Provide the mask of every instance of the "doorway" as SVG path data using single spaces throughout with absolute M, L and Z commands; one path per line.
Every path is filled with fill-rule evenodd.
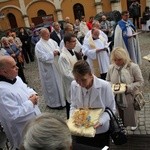
M 11 28 L 11 29 L 16 28 L 18 27 L 15 15 L 11 13 L 8 13 L 7 15 Z
M 84 9 L 83 5 L 79 3 L 75 4 L 73 7 L 74 15 L 75 19 L 77 19 L 81 20 L 81 16 L 85 16 Z

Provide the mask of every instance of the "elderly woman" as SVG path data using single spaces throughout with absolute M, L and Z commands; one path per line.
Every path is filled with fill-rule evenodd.
M 21 54 L 19 48 L 13 43 L 13 39 L 12 37 L 6 38 L 8 37 L 2 37 L 1 41 L 2 43 L 3 49 L 5 49 L 6 53 L 3 54 L 8 55 L 9 55 L 14 58 L 17 64 L 18 69 L 19 68 L 18 72 L 18 76 L 20 76 L 24 83 L 27 83 L 26 79 L 24 75 L 22 64 L 22 58 L 20 62 L 20 57 L 19 57 Z M 11 44 L 9 40 L 11 39 Z
M 112 91 L 111 86 L 108 82 L 98 78 L 92 74 L 91 69 L 89 65 L 86 61 L 82 60 L 81 60 L 77 62 L 76 62 L 73 69 L 73 73 L 75 80 L 76 81 L 72 81 L 71 86 L 71 108 L 70 115 L 72 116 L 74 111 L 77 109 L 84 108 L 101 108 L 105 110 L 106 107 L 109 107 L 115 114 L 116 109 L 115 104 L 114 95 Z M 96 130 L 96 134 L 94 138 L 76 136 L 75 139 L 77 143 L 79 143 L 95 147 L 103 148 L 104 146 L 109 145 L 109 131 L 108 133 L 109 125 L 109 120 L 110 120 L 109 116 L 105 111 L 103 114 L 99 116 L 99 121 L 93 126 Z
M 45 150 L 70 150 L 70 149 L 72 145 L 72 139 L 71 134 L 67 125 L 64 120 L 63 120 L 60 118 L 49 113 L 43 113 L 43 114 L 32 121 L 27 125 L 24 132 L 23 143 L 21 148 L 19 149 L 22 150 L 40 150 L 38 149 Z
M 119 112 L 120 117 L 122 118 L 125 126 L 131 126 L 131 130 L 135 130 L 137 128 L 138 124 L 137 119 L 137 115 L 134 109 L 133 105 L 134 99 L 134 95 L 136 90 L 139 90 L 143 83 L 144 82 L 143 79 L 141 71 L 138 65 L 132 62 L 128 54 L 123 48 L 119 47 L 118 47 L 114 49 L 111 54 L 111 59 L 112 63 L 109 68 L 109 70 L 107 74 L 106 80 L 112 83 L 112 84 L 121 83 L 125 83 L 126 85 L 126 89 L 125 93 L 120 94 L 116 94 L 116 100 Z

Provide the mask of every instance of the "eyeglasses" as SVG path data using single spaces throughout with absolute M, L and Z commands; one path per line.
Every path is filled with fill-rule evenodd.
M 125 16 L 129 16 L 129 14 L 124 14 L 126 15 L 122 15 Z
M 72 43 L 76 42 L 76 40 L 73 40 L 69 42 L 74 42 Z

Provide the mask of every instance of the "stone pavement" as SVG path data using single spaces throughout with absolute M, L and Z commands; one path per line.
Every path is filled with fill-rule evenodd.
M 150 71 L 150 62 L 146 61 L 147 60 L 142 60 L 142 65 L 140 65 L 140 69 L 141 68 L 144 80 L 144 85 L 143 89 L 144 95 L 146 102 L 145 107 L 139 113 L 139 120 L 138 118 L 139 125 L 137 130 L 133 131 L 129 130 L 129 128 L 127 128 L 128 130 L 128 134 L 131 135 L 138 135 L 142 134 L 143 135 L 150 134 L 150 82 L 148 79 Z M 61 110 L 54 110 L 50 109 L 47 107 L 45 105 L 42 94 L 41 89 L 38 73 L 38 70 L 36 62 L 34 62 L 27 65 L 26 66 L 25 72 L 27 77 L 27 80 L 30 86 L 34 88 L 39 93 L 41 101 L 40 99 L 40 101 L 39 106 L 42 112 L 50 112 L 62 117 L 62 118 L 66 119 L 66 114 L 65 109 Z M 143 33 L 139 36 L 141 51 L 142 57 L 150 53 L 150 33 Z
M 150 105 L 150 82 L 148 79 L 150 71 L 150 62 L 146 61 L 147 60 L 142 60 L 142 65 L 140 65 L 140 69 L 141 68 L 144 80 L 144 85 L 143 90 L 146 101 L 145 107 L 139 113 L 139 117 L 138 119 L 139 125 L 136 131 L 131 131 L 130 128 L 127 128 L 127 133 L 129 137 L 128 136 L 129 139 L 127 144 L 120 146 L 116 146 L 111 143 L 110 145 L 110 149 L 117 150 L 121 150 L 125 149 L 132 150 L 146 150 L 150 149 Z M 45 106 L 45 105 L 41 92 L 40 83 L 37 71 L 37 65 L 34 61 L 34 63 L 27 65 L 27 69 L 25 69 L 25 71 L 28 77 L 29 84 L 36 89 L 39 93 L 41 98 L 39 106 L 42 112 L 50 112 L 55 114 L 65 119 L 66 119 L 66 111 L 65 109 L 61 110 L 52 110 Z M 143 33 L 139 35 L 141 51 L 142 57 L 150 53 L 150 33 Z
M 142 71 L 143 76 L 145 81 L 143 89 L 144 95 L 146 100 L 146 104 L 145 106 L 139 114 L 139 120 L 138 118 L 139 124 L 139 125 L 137 129 L 138 130 L 132 131 L 128 128 L 128 130 L 127 132 L 130 137 L 130 135 L 137 136 L 141 135 L 144 136 L 150 135 L 150 82 L 148 79 L 150 71 L 150 62 L 143 60 L 142 64 L 140 67 Z M 25 66 L 26 68 L 24 71 L 27 78 L 28 83 L 30 87 L 34 88 L 38 93 L 40 97 L 39 106 L 42 112 L 48 112 L 53 113 L 61 117 L 62 118 L 66 119 L 66 111 L 65 109 L 61 110 L 54 110 L 50 109 L 45 105 L 44 100 L 42 94 L 39 77 L 38 74 L 38 69 L 36 61 L 31 63 L 30 63 Z M 139 35 L 141 51 L 143 57 L 144 56 L 150 53 L 150 33 L 143 33 Z M 123 148 L 124 146 L 118 149 L 128 149 L 130 150 L 129 146 L 125 148 Z M 145 147 L 147 148 L 142 150 L 146 150 L 150 149 L 150 148 Z M 149 139 L 149 144 L 150 142 L 150 137 Z M 0 146 L 1 148 L 1 144 L 0 142 Z M 115 149 L 114 147 L 111 149 Z M 133 148 L 132 148 L 133 150 L 135 149 Z M 147 142 L 146 140 L 145 142 Z M 140 150 L 139 148 L 138 150 Z
M 145 106 L 139 113 L 139 117 L 138 119 L 139 125 L 137 129 L 138 130 L 133 131 L 132 132 L 128 126 L 127 128 L 128 130 L 127 131 L 128 135 L 145 135 L 149 134 L 150 136 L 150 93 L 144 93 L 144 98 L 145 96 L 146 102 Z M 42 112 L 49 112 L 57 115 L 65 119 L 66 119 L 66 112 L 65 107 L 63 110 L 59 110 L 49 109 L 49 107 L 46 107 L 44 101 L 43 102 L 43 97 L 41 97 L 42 101 L 39 105 L 40 108 Z

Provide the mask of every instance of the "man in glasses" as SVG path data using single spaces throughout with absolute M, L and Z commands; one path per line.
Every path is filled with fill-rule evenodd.
M 74 48 L 76 45 L 76 36 L 72 33 L 68 33 L 64 35 L 64 47 L 62 49 L 62 53 L 61 51 L 59 59 L 58 61 L 59 65 L 63 78 L 63 82 L 65 94 L 65 99 L 67 100 L 66 103 L 67 114 L 67 118 L 69 118 L 70 102 L 70 89 L 71 83 L 74 79 L 72 72 L 74 64 L 77 62 L 77 58 L 75 54 Z

